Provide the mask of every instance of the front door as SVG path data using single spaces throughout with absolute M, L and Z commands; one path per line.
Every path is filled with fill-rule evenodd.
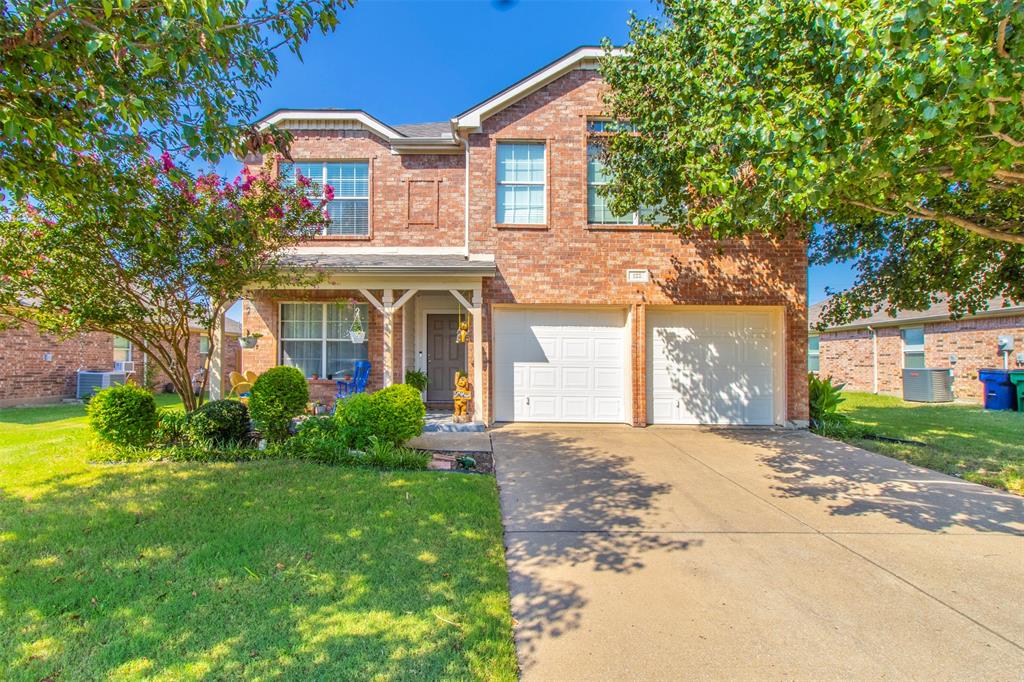
M 457 371 L 466 372 L 466 344 L 456 343 L 460 316 L 456 314 L 427 314 L 427 346 L 428 350 L 427 365 L 428 380 L 427 403 L 453 403 L 452 395 L 454 388 L 454 375 Z

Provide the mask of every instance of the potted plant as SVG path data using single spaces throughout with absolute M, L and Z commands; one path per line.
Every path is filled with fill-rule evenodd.
M 353 344 L 361 344 L 365 342 L 365 332 L 361 323 L 359 310 L 355 309 L 352 323 L 350 329 L 350 339 Z
M 239 343 L 242 349 L 251 349 L 257 347 L 258 339 L 262 337 L 262 334 L 246 330 L 245 334 L 239 337 Z

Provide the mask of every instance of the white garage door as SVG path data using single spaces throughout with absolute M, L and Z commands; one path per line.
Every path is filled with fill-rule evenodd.
M 494 392 L 496 421 L 605 422 L 624 422 L 626 409 L 626 315 L 624 310 L 575 308 L 555 309 L 524 309 L 496 309 L 494 317 Z
M 647 390 L 648 422 L 654 424 L 735 424 L 766 425 L 775 423 L 774 371 L 777 342 L 771 311 L 743 310 L 732 311 L 688 309 L 684 310 L 649 310 L 647 314 Z

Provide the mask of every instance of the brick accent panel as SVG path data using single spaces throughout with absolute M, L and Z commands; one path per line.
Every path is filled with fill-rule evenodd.
M 997 349 L 997 338 L 1001 335 L 1013 335 L 1017 352 L 1024 351 L 1024 315 L 1002 317 L 981 317 L 924 324 L 925 332 L 925 362 L 928 367 L 950 367 L 949 356 L 955 353 L 958 357 L 954 370 L 954 390 L 957 398 L 980 402 L 983 396 L 982 386 L 978 379 L 978 369 L 1001 368 L 1003 360 Z M 873 391 L 873 370 L 871 333 L 865 329 L 821 333 L 820 338 L 820 376 L 830 376 L 846 385 L 849 390 Z M 902 395 L 902 344 L 899 327 L 876 328 L 878 351 L 878 391 L 883 394 Z
M 375 391 L 383 387 L 383 316 L 360 292 L 352 290 L 261 290 L 250 295 L 243 305 L 243 330 L 262 334 L 255 349 L 241 349 L 241 362 L 243 369 L 261 373 L 280 363 L 279 338 L 280 321 L 279 316 L 279 303 L 300 301 L 317 302 L 342 302 L 352 299 L 369 304 L 366 341 L 371 370 L 367 386 L 367 391 Z M 394 375 L 396 383 L 402 381 L 404 374 L 404 359 L 401 352 L 402 326 L 402 315 L 397 313 L 394 317 Z M 311 399 L 320 400 L 326 404 L 333 404 L 337 391 L 336 382 L 322 378 L 310 381 Z M 379 290 L 374 292 L 379 301 L 382 294 Z M 395 292 L 396 300 L 401 292 Z
M 646 363 L 647 352 L 646 337 L 646 306 L 635 304 L 631 308 L 631 345 L 632 351 L 631 360 L 632 392 L 632 414 L 631 423 L 635 426 L 646 426 L 646 384 L 647 380 Z

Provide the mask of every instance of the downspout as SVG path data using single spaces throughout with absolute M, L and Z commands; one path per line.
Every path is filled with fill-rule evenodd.
M 470 253 L 470 202 L 469 198 L 470 180 L 470 149 L 468 136 L 464 137 L 460 134 L 453 122 L 453 137 L 464 146 L 464 162 L 465 168 L 464 181 L 464 255 L 468 260 Z
M 874 394 L 878 394 L 878 363 L 877 340 L 877 332 L 875 328 L 869 325 L 867 328 L 871 333 L 872 347 L 872 369 L 873 375 L 872 390 Z

